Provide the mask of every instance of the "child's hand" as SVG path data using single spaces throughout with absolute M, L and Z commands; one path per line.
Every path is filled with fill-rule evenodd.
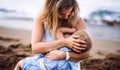
M 71 28 L 71 32 L 73 32 L 73 33 L 77 31 L 75 28 Z
M 64 51 L 58 50 L 52 50 L 54 51 L 50 51 L 50 52 L 46 54 L 46 57 L 51 60 L 62 60 L 66 58 L 66 53 Z
M 77 31 L 75 28 L 63 27 L 59 27 L 61 28 L 57 28 L 61 31 L 63 32 L 61 33 L 73 33 Z

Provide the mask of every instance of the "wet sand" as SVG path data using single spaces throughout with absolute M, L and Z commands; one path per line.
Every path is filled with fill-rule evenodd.
M 31 37 L 31 31 L 24 30 L 12 29 L 8 28 L 0 27 L 0 70 L 13 70 L 14 67 L 19 60 L 29 56 L 30 56 L 34 55 L 31 53 L 31 47 L 30 43 Z M 93 47 L 90 52 L 91 52 L 91 55 L 89 59 L 84 59 L 86 60 L 81 61 L 81 66 L 82 70 L 119 70 L 120 68 L 120 42 L 109 41 L 105 40 L 99 40 L 93 39 Z

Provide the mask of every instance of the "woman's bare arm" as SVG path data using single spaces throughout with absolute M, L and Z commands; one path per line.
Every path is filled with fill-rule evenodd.
M 42 42 L 44 30 L 44 21 L 40 21 L 39 18 L 40 17 L 37 17 L 34 22 L 33 28 L 32 31 L 32 36 L 31 40 L 32 50 L 33 53 L 45 53 L 50 51 L 53 50 L 60 48 L 63 46 L 65 46 L 65 43 L 63 39 L 51 42 Z
M 73 52 L 69 52 L 70 58 L 69 60 L 72 61 L 78 62 L 85 59 L 89 58 L 90 54 L 89 55 L 89 51 L 87 52 L 78 54 L 78 53 Z

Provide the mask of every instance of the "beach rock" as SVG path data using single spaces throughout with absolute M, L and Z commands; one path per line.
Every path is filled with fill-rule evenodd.
M 5 47 L 1 45 L 0 46 L 0 54 L 12 53 L 12 48 L 10 47 Z

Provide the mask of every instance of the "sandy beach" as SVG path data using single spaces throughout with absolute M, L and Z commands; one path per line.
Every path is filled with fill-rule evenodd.
M 88 31 L 92 37 L 93 42 L 93 46 L 90 52 L 90 57 L 87 59 L 81 61 L 81 70 L 120 70 L 120 0 L 90 0 L 88 3 L 88 0 L 75 0 L 77 1 L 80 8 L 80 11 L 79 16 L 85 20 L 86 26 Z M 31 33 L 34 19 L 37 15 L 43 9 L 45 0 L 0 0 L 0 70 L 13 70 L 13 69 L 19 60 L 23 59 L 30 56 L 31 56 L 35 55 L 31 53 L 31 42 L 30 44 L 31 38 Z
M 32 56 L 33 54 L 31 52 L 31 47 L 30 43 L 31 37 L 31 31 L 15 29 L 10 28 L 0 27 L 0 70 L 13 70 L 14 67 L 19 60 L 24 58 L 28 56 Z M 120 62 L 119 64 L 120 60 L 119 58 L 120 56 L 120 42 L 111 41 L 105 40 L 99 40 L 93 39 L 93 47 L 90 52 L 91 52 L 91 54 L 90 58 L 85 60 L 81 61 L 81 64 L 82 70 L 119 70 L 120 68 Z

